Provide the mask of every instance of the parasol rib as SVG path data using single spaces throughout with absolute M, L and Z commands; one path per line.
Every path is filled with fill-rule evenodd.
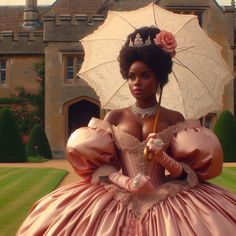
M 193 52 L 197 55 L 201 55 L 202 57 L 206 58 L 211 61 L 213 61 L 218 65 L 222 65 L 222 63 L 224 63 L 224 64 L 227 68 L 229 70 L 231 69 L 227 67 L 229 66 L 225 63 L 226 62 L 220 62 L 216 60 L 213 58 L 212 58 L 205 54 L 197 52 L 198 51 Z M 186 51 L 191 49 L 195 47 L 196 46 L 190 46 L 187 48 L 182 48 L 182 49 L 178 51 L 179 50 L 176 50 L 176 54 L 184 52 L 186 52 Z
M 119 89 L 116 89 L 112 96 L 111 96 L 103 106 L 104 108 L 116 94 L 125 83 L 127 83 L 126 79 L 124 82 L 124 83 L 121 84 L 118 88 Z
M 152 7 L 153 5 L 152 11 L 153 9 L 153 14 L 155 25 L 158 29 L 156 18 L 154 6 L 154 2 L 153 4 Z
M 123 20 L 125 21 L 123 22 L 125 22 L 129 25 L 135 30 L 136 28 L 132 25 L 123 17 L 118 14 L 115 13 L 115 12 L 111 12 L 109 13 L 117 16 Z
M 209 89 L 199 77 L 189 68 L 182 62 L 176 58 L 174 59 L 176 60 L 180 63 L 178 64 L 179 63 L 175 63 L 181 66 L 192 73 L 201 83 L 206 89 L 217 105 L 218 103 L 216 99 Z
M 80 74 L 79 72 L 79 76 L 82 75 L 87 72 L 91 70 L 93 70 L 101 66 L 111 62 L 117 62 L 117 59 L 112 59 L 114 60 L 110 60 L 97 65 L 91 68 L 86 70 Z
M 181 29 L 188 23 L 194 19 L 197 19 L 197 16 L 193 16 L 195 17 L 191 18 L 184 23 L 175 33 L 175 37 Z M 200 26 L 199 25 L 199 27 L 200 27 Z
M 103 38 L 105 39 L 86 39 L 86 43 L 87 42 L 102 41 L 104 40 L 107 41 L 109 40 L 110 41 L 114 40 L 112 41 L 120 41 L 125 42 L 125 40 L 124 39 L 112 38 L 107 39 Z M 81 42 L 85 42 L 85 40 L 80 40 Z
M 195 47 L 196 46 L 187 46 L 189 47 L 186 46 L 184 47 L 179 48 L 181 47 L 177 48 L 179 47 L 176 48 L 176 53 L 179 53 L 184 52 L 191 49 Z
M 181 97 L 182 99 L 183 107 L 185 107 L 185 102 L 183 96 L 183 95 L 179 82 L 175 73 L 174 72 L 173 70 L 172 73 L 176 81 L 180 91 L 182 95 Z M 184 112 L 184 117 L 188 116 L 187 115 L 184 109 L 183 108 Z
M 193 20 L 191 19 L 195 19 L 198 17 L 193 15 L 192 18 L 188 19 L 176 32 L 175 35 L 189 22 Z M 155 8 L 154 10 L 155 5 L 158 5 L 153 2 L 152 5 L 153 9 L 153 13 L 155 25 L 158 29 L 159 28 L 157 24 L 156 19 Z M 162 10 L 167 11 L 171 14 L 176 14 L 170 11 L 165 9 L 165 10 L 159 7 L 161 11 Z

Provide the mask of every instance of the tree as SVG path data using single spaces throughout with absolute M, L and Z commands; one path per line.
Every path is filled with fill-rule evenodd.
M 42 156 L 45 158 L 50 159 L 52 158 L 52 154 L 50 146 L 45 132 L 41 125 L 37 124 L 32 129 L 29 136 L 29 141 L 26 146 L 26 150 L 27 156 Z
M 0 110 L 0 162 L 26 162 L 27 160 L 24 145 L 21 138 L 19 131 L 17 128 L 16 122 L 14 118 L 12 113 L 8 107 L 5 107 Z
M 35 69 L 38 75 L 38 79 L 37 79 L 40 83 L 40 88 L 38 94 L 33 99 L 33 104 L 37 107 L 38 115 L 40 119 L 41 123 L 43 126 L 44 128 L 45 120 L 44 114 L 45 112 L 45 60 L 43 59 L 39 62 L 34 64 Z
M 227 162 L 235 162 L 236 160 L 236 120 L 235 118 L 230 111 L 226 110 L 221 113 L 216 123 L 214 128 L 214 132 L 217 136 L 222 146 L 224 153 L 224 161 Z

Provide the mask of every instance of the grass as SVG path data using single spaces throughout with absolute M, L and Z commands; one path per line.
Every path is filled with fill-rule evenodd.
M 49 160 L 50 159 L 47 159 L 42 156 L 28 156 L 27 158 L 28 162 L 32 163 L 36 163 L 45 162 Z
M 60 183 L 68 172 L 66 170 L 62 170 L 50 168 L 0 168 L 0 232 L 0 236 L 13 236 L 25 218 L 33 204 L 35 202 L 43 196 L 55 189 Z
M 236 167 L 224 167 L 221 175 L 213 179 L 209 180 L 209 182 L 223 187 L 231 192 L 236 194 Z

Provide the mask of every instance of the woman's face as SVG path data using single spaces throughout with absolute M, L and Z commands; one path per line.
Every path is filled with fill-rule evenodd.
M 131 93 L 137 100 L 147 100 L 155 98 L 158 85 L 159 84 L 157 79 L 153 72 L 144 62 L 140 61 L 136 61 L 131 64 L 128 75 L 128 82 Z

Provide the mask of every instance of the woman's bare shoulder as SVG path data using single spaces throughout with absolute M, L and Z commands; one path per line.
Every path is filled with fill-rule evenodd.
M 108 112 L 104 118 L 104 120 L 108 122 L 113 125 L 118 125 L 121 120 L 126 112 L 127 108 L 123 108 L 121 109 L 115 109 Z
M 162 112 L 165 117 L 166 120 L 169 120 L 167 121 L 171 124 L 169 125 L 174 125 L 180 122 L 186 121 L 185 120 L 183 116 L 180 112 L 173 110 L 162 107 Z

